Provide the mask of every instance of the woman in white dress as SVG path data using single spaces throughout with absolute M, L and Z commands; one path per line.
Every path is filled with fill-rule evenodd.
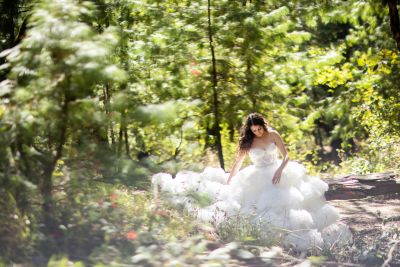
M 208 167 L 201 173 L 186 171 L 180 171 L 174 179 L 170 174 L 160 173 L 153 176 L 152 181 L 154 186 L 169 194 L 170 200 L 176 204 L 183 204 L 187 210 L 197 215 L 199 219 L 217 224 L 224 222 L 235 216 L 251 216 L 253 222 L 264 222 L 265 233 L 278 232 L 273 229 L 284 229 L 284 245 L 289 246 L 299 251 L 303 251 L 313 247 L 331 246 L 335 244 L 343 244 L 352 240 L 352 234 L 347 227 L 337 223 L 339 215 L 335 208 L 327 203 L 324 197 L 324 192 L 328 189 L 328 185 L 317 177 L 307 176 L 305 167 L 297 162 L 289 161 L 287 150 L 278 132 L 269 127 L 264 117 L 257 113 L 252 113 L 246 119 L 240 130 L 239 147 L 236 160 L 230 173 L 225 173 L 222 169 Z M 206 195 L 208 200 L 202 207 L 196 204 L 192 197 L 197 194 Z M 250 158 L 253 164 L 240 170 L 241 166 L 247 154 Z M 283 156 L 281 160 L 278 156 L 278 152 Z
M 248 116 L 240 131 L 239 148 L 238 156 L 230 174 L 227 183 L 230 184 L 231 179 L 234 177 L 240 168 L 245 157 L 249 152 L 258 149 L 262 152 L 268 149 L 270 145 L 274 144 L 273 149 L 276 146 L 284 158 L 281 164 L 275 171 L 272 181 L 274 184 L 279 183 L 282 172 L 289 160 L 286 149 L 278 132 L 268 127 L 266 120 L 260 114 L 254 113 Z M 275 157 L 269 159 L 263 156 L 262 160 L 267 165 L 272 163 L 275 161 Z

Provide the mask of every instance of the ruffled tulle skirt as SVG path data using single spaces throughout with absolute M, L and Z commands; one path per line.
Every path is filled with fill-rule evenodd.
M 301 251 L 314 247 L 332 246 L 333 244 L 340 245 L 351 241 L 352 235 L 347 227 L 338 223 L 339 215 L 338 211 L 325 201 L 324 194 L 329 186 L 317 177 L 307 175 L 305 167 L 298 163 L 289 161 L 283 170 L 280 182 L 276 184 L 272 184 L 272 177 L 282 162 L 278 161 L 270 165 L 261 166 L 251 165 L 241 170 L 232 180 L 230 185 L 226 184 L 229 174 L 218 168 L 206 167 L 202 173 L 187 171 L 180 171 L 174 179 L 169 173 L 158 173 L 151 178 L 154 188 L 166 193 L 170 196 L 170 201 L 178 205 L 182 205 L 190 212 L 203 221 L 219 224 L 236 216 L 250 216 L 253 221 L 264 222 L 266 232 L 271 233 L 271 228 L 283 230 L 286 234 L 283 241 L 285 245 Z

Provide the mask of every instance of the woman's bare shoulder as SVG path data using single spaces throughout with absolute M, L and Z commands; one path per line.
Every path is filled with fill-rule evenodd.
M 275 139 L 276 138 L 281 138 L 281 137 L 278 131 L 274 129 L 272 129 L 268 131 L 269 134 L 271 138 Z
M 238 158 L 239 157 L 244 156 L 248 154 L 248 150 L 240 149 L 239 149 L 237 153 Z

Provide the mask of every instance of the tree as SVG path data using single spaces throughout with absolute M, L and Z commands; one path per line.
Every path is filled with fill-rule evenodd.
M 400 2 L 397 0 L 386 0 L 382 1 L 387 5 L 389 10 L 390 24 L 393 39 L 396 41 L 397 47 L 399 51 L 400 49 L 400 25 L 399 14 L 397 6 Z
M 7 57 L 11 70 L 7 80 L 1 83 L 1 92 L 10 94 L 8 101 L 2 103 L 5 109 L 2 119 L 3 148 L 10 157 L 7 162 L 14 169 L 3 171 L 3 183 L 7 183 L 13 175 L 18 175 L 37 186 L 43 198 L 43 211 L 44 221 L 48 232 L 55 229 L 54 205 L 52 197 L 53 187 L 53 172 L 65 155 L 72 152 L 65 150 L 66 145 L 77 148 L 74 153 L 78 154 L 82 152 L 84 137 L 93 135 L 89 131 L 95 132 L 103 127 L 102 119 L 96 94 L 96 85 L 107 82 L 111 83 L 123 80 L 125 76 L 123 72 L 109 62 L 111 50 L 119 38 L 109 30 L 97 35 L 90 26 L 80 21 L 83 16 L 91 16 L 94 6 L 87 2 L 78 5 L 73 1 L 44 0 L 35 8 L 27 35 L 19 45 L 3 52 Z M 93 114 L 89 118 L 86 114 Z

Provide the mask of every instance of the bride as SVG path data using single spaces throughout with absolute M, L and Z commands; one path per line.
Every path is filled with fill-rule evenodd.
M 324 194 L 328 188 L 327 184 L 318 178 L 307 175 L 305 167 L 298 163 L 289 160 L 287 151 L 281 137 L 278 132 L 270 128 L 265 118 L 257 113 L 251 113 L 246 119 L 240 130 L 239 147 L 236 160 L 230 173 L 225 173 L 222 169 L 208 167 L 201 173 L 186 171 L 179 172 L 175 178 L 166 173 L 158 173 L 152 177 L 152 183 L 155 188 L 167 193 L 173 203 L 182 205 L 201 220 L 217 224 L 221 224 L 238 215 L 252 218 L 250 223 L 260 222 L 266 233 L 271 234 L 284 233 L 283 244 L 298 251 L 303 251 L 315 247 L 321 248 L 344 244 L 352 240 L 352 234 L 347 227 L 338 223 L 339 215 L 336 209 L 325 201 Z M 240 170 L 242 163 L 248 154 L 253 164 Z M 201 205 L 193 199 L 198 195 L 205 196 L 206 202 Z M 284 159 L 278 158 L 279 153 Z

